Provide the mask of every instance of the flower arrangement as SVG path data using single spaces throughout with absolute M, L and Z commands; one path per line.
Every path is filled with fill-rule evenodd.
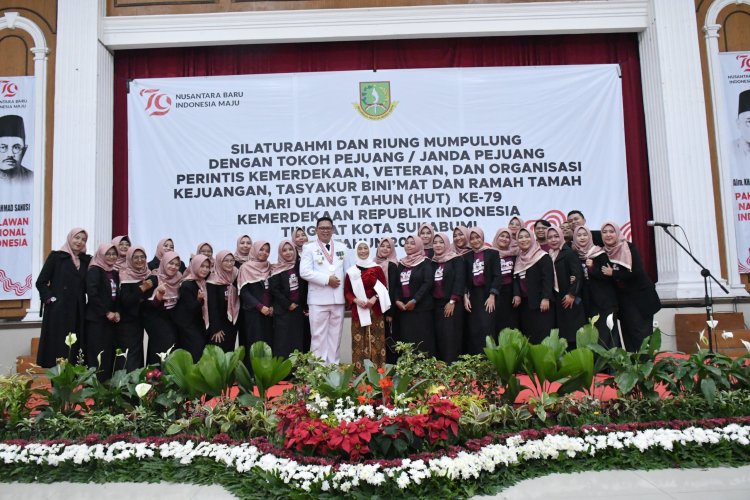
M 624 451 L 638 455 L 659 454 L 677 454 L 681 451 L 720 449 L 731 450 L 746 458 L 750 453 L 750 417 L 687 422 L 679 421 L 613 426 L 559 427 L 537 431 L 533 430 L 501 436 L 492 436 L 430 454 L 414 455 L 407 458 L 356 463 L 341 463 L 317 460 L 295 460 L 269 445 L 262 438 L 247 442 L 235 442 L 220 436 L 212 441 L 197 441 L 186 437 L 139 439 L 122 435 L 100 441 L 95 435 L 81 442 L 57 441 L 36 443 L 17 440 L 0 443 L 0 467 L 18 478 L 23 470 L 52 475 L 54 469 L 66 470 L 88 464 L 87 470 L 98 464 L 110 474 L 119 467 L 131 473 L 142 466 L 146 470 L 175 470 L 201 464 L 216 464 L 211 470 L 243 475 L 258 473 L 269 485 L 274 481 L 293 491 L 313 497 L 325 493 L 346 493 L 355 488 L 394 492 L 399 497 L 458 480 L 470 483 L 509 470 L 518 465 L 549 467 L 565 461 L 587 461 L 624 456 Z

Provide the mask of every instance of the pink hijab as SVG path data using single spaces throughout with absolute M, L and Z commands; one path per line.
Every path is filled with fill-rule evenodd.
M 98 267 L 102 269 L 107 272 L 111 272 L 115 266 L 106 264 L 105 255 L 112 247 L 117 251 L 117 247 L 111 243 L 104 243 L 99 245 L 95 254 L 88 267 Z
M 388 285 L 388 273 L 389 261 L 397 265 L 398 265 L 398 260 L 394 244 L 391 238 L 386 237 L 381 239 L 378 243 L 378 246 L 375 253 L 374 262 L 378 264 L 382 269 L 386 279 L 386 285 Z M 390 250 L 388 255 L 385 257 L 380 257 L 379 253 L 380 247 L 383 241 L 388 241 Z
M 406 238 L 413 238 L 415 242 L 415 249 L 412 253 L 408 254 L 399 261 L 406 267 L 414 267 L 422 263 L 426 258 L 424 254 L 424 248 L 423 243 L 419 235 L 412 235 Z
M 71 256 L 73 263 L 77 269 L 80 269 L 80 264 L 79 253 L 74 252 L 72 249 L 71 244 L 73 237 L 79 233 L 83 232 L 88 239 L 88 233 L 82 228 L 77 227 L 72 229 L 68 234 L 66 239 L 66 243 L 59 250 L 65 252 Z M 84 248 L 81 250 L 80 254 L 86 254 L 86 247 L 84 244 Z
M 150 272 L 145 260 L 144 261 L 142 270 L 136 269 L 133 264 L 133 258 L 136 251 L 141 251 L 146 255 L 144 248 L 139 246 L 131 246 L 128 250 L 124 267 L 120 269 L 120 283 L 131 282 L 140 282 L 144 280 L 149 276 Z
M 495 234 L 493 239 L 492 246 L 498 251 L 501 258 L 513 257 L 518 255 L 520 251 L 517 246 L 513 247 L 513 239 L 512 234 L 508 228 L 499 228 Z M 510 241 L 509 245 L 507 249 L 501 249 L 499 242 L 499 236 L 504 232 L 508 234 Z
M 292 240 L 286 239 L 280 242 L 278 249 L 277 263 L 271 266 L 271 276 L 287 271 L 294 268 L 296 264 L 297 253 L 297 249 Z M 294 251 L 294 255 L 291 260 L 286 260 L 282 257 L 282 253 L 283 247 L 287 244 L 291 245 Z
M 448 261 L 458 256 L 453 247 L 446 233 L 438 233 L 432 238 L 440 237 L 444 244 L 444 250 L 442 254 L 438 254 L 435 252 L 432 258 L 433 261 L 439 263 L 443 263 Z
M 160 261 L 160 263 L 164 256 L 165 252 L 165 251 L 163 247 L 166 241 L 170 241 L 175 242 L 169 237 L 165 238 L 163 238 L 158 241 L 154 257 Z
M 547 244 L 550 245 L 549 240 L 549 234 L 551 230 L 557 233 L 560 239 L 560 247 L 557 249 L 552 249 L 551 246 L 548 252 L 554 262 L 559 254 L 560 251 L 565 242 L 563 233 L 560 227 L 556 225 L 552 225 L 546 230 L 547 238 Z
M 240 242 L 243 238 L 247 237 L 250 241 L 252 246 L 252 238 L 248 235 L 241 235 L 237 240 L 236 249 L 233 255 L 236 261 L 242 263 L 246 262 L 249 258 L 250 252 L 244 254 L 240 252 Z M 217 260 L 218 263 L 221 260 Z M 218 255 L 217 258 L 218 259 Z
M 239 273 L 239 271 L 233 266 L 232 270 L 228 272 L 223 269 L 222 264 L 223 260 L 229 255 L 235 256 L 228 250 L 222 250 L 217 254 L 216 263 L 212 272 L 208 277 L 207 282 L 217 285 L 227 285 L 227 291 L 228 308 L 227 313 L 228 319 L 234 324 L 236 323 L 240 308 L 238 293 L 237 289 L 234 283 Z
M 632 254 L 626 240 L 622 235 L 619 225 L 613 222 L 609 221 L 603 224 L 601 228 L 603 229 L 607 225 L 612 226 L 616 234 L 616 243 L 611 246 L 605 244 L 604 248 L 611 262 L 622 266 L 632 271 Z
M 206 297 L 201 304 L 202 314 L 205 326 L 207 329 L 209 325 L 208 302 L 207 298 L 206 279 L 204 278 L 200 278 L 199 275 L 200 268 L 203 263 L 208 260 L 210 266 L 210 260 L 207 256 L 200 254 L 193 256 L 187 269 L 183 276 L 183 281 L 194 281 L 198 287 L 199 291 L 203 292 L 204 297 Z
M 585 226 L 578 226 L 575 230 L 572 244 L 572 248 L 577 252 L 580 260 L 585 260 L 589 258 L 593 258 L 605 252 L 602 248 L 594 244 L 593 240 L 593 236 L 590 230 Z M 576 235 L 579 230 L 584 230 L 588 236 L 588 243 L 582 247 L 578 245 Z
M 514 269 L 514 274 L 518 274 L 526 270 L 531 267 L 547 254 L 540 246 L 536 240 L 534 233 L 525 228 L 522 228 L 518 231 L 525 231 L 530 234 L 531 241 L 531 245 L 529 249 L 525 251 L 519 250 L 519 254 L 515 262 Z
M 487 244 L 486 245 L 484 232 L 481 228 L 477 227 L 473 227 L 469 229 L 469 235 L 472 233 L 476 233 L 481 239 L 483 243 L 482 247 L 478 250 L 474 250 L 469 243 L 469 247 L 472 252 L 476 253 L 480 253 L 489 248 L 493 248 Z
M 469 230 L 466 226 L 460 225 L 453 229 L 458 229 L 464 235 L 466 242 L 466 246 L 461 248 L 457 247 L 454 240 L 452 244 L 454 250 L 457 255 L 463 255 L 467 253 L 471 250 L 469 244 L 470 234 Z
M 420 237 L 421 240 L 421 233 L 423 228 L 427 228 L 430 232 L 430 239 L 429 243 L 426 244 L 425 245 L 423 241 L 423 248 L 426 250 L 431 249 L 433 248 L 432 243 L 432 241 L 435 235 L 435 231 L 433 229 L 430 225 L 425 223 L 419 226 L 417 233 Z
M 125 255 L 120 254 L 119 243 L 124 239 L 128 241 L 132 246 L 132 243 L 127 235 L 116 236 L 114 239 L 113 237 L 111 244 L 115 246 L 118 253 L 118 257 L 116 262 L 113 267 L 115 270 L 120 271 L 125 265 L 126 262 L 127 250 Z
M 172 251 L 170 252 L 164 252 L 160 261 L 159 267 L 152 271 L 152 275 L 157 276 L 159 285 L 164 285 L 166 289 L 164 296 L 166 298 L 174 298 L 179 296 L 179 286 L 182 280 L 182 273 L 178 270 L 172 277 L 168 276 L 166 271 L 168 263 L 176 258 L 180 258 L 176 252 Z M 155 288 L 151 298 L 151 299 L 155 299 L 156 290 Z
M 264 261 L 259 260 L 257 256 L 260 249 L 265 245 L 271 245 L 263 239 L 253 242 L 249 255 L 249 259 L 240 267 L 238 281 L 238 289 L 241 290 L 243 286 L 249 283 L 253 283 L 266 280 L 269 276 L 271 269 L 271 265 L 266 257 Z

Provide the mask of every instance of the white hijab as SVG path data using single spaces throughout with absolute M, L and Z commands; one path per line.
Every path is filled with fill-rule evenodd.
M 360 245 L 365 245 L 368 250 L 368 256 L 364 259 L 360 259 L 357 254 L 356 264 L 350 267 L 346 272 L 351 284 L 354 295 L 358 299 L 368 301 L 361 275 L 360 267 L 364 268 L 381 267 L 373 261 L 370 254 L 370 246 L 363 240 L 357 242 L 354 248 L 356 253 Z M 381 312 L 385 313 L 391 306 L 390 300 L 386 286 L 378 280 L 375 285 L 374 288 L 380 302 Z M 361 326 L 368 326 L 372 324 L 370 310 L 356 305 Z

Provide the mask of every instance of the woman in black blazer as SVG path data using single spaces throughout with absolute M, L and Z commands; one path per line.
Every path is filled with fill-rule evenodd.
M 519 328 L 518 309 L 513 306 L 514 288 L 513 270 L 516 258 L 519 252 L 517 245 L 513 246 L 513 239 L 509 228 L 502 228 L 497 231 L 493 240 L 493 247 L 498 251 L 500 259 L 501 279 L 499 293 L 496 299 L 496 327 L 495 329 L 498 333 L 506 328 Z
M 587 318 L 599 317 L 595 324 L 598 331 L 600 344 L 608 348 L 615 347 L 621 347 L 617 325 L 617 298 L 614 281 L 602 273 L 602 268 L 611 267 L 609 259 L 605 251 L 594 243 L 594 238 L 591 231 L 585 226 L 578 226 L 574 232 L 573 249 L 578 255 L 583 271 L 583 284 L 582 295 L 585 314 Z M 607 318 L 612 314 L 613 326 L 611 332 L 607 325 Z
M 486 344 L 487 335 L 497 339 L 496 322 L 496 300 L 500 289 L 501 275 L 500 260 L 498 252 L 485 244 L 484 232 L 479 228 L 470 228 L 469 235 L 469 244 L 472 251 L 465 256 L 466 268 L 466 286 L 467 292 L 464 302 L 465 309 L 469 314 L 467 335 L 465 335 L 465 353 L 473 355 L 481 354 Z
M 157 277 L 151 274 L 147 266 L 147 261 L 145 249 L 139 246 L 134 246 L 127 250 L 125 265 L 119 272 L 120 282 L 120 311 L 121 319 L 117 326 L 115 342 L 115 347 L 128 354 L 126 359 L 119 357 L 115 359 L 116 370 L 124 368 L 129 372 L 144 366 L 144 353 L 143 349 L 144 337 L 143 307 L 158 283 Z
M 653 283 L 647 275 L 644 268 L 639 254 L 634 246 L 623 237 L 618 225 L 613 222 L 606 222 L 601 229 L 604 248 L 611 262 L 611 266 L 604 266 L 601 270 L 602 274 L 614 280 L 617 292 L 619 313 L 621 323 L 623 339 L 627 350 L 633 352 L 639 349 L 642 342 L 646 337 L 650 336 L 653 330 L 653 315 L 661 309 L 661 304 Z
M 74 363 L 85 344 L 85 337 L 86 275 L 91 256 L 86 254 L 87 232 L 81 228 L 74 228 L 69 232 L 65 243 L 59 251 L 52 251 L 47 258 L 36 281 L 36 286 L 39 291 L 43 315 L 40 340 L 37 356 L 37 365 L 46 368 L 55 367 L 57 358 L 65 358 Z M 68 347 L 65 342 L 68 333 L 75 333 L 78 340 L 72 347 Z
M 192 257 L 179 289 L 179 298 L 173 312 L 174 321 L 178 328 L 178 335 L 177 344 L 179 348 L 184 349 L 191 353 L 194 362 L 198 361 L 201 357 L 206 344 L 209 319 L 207 298 L 206 281 L 211 271 L 211 258 L 203 254 L 197 254 Z
M 560 337 L 567 339 L 569 349 L 575 349 L 576 331 L 586 323 L 582 297 L 583 272 L 577 256 L 573 250 L 565 244 L 563 232 L 559 227 L 553 225 L 547 231 L 547 241 L 550 248 L 549 253 L 553 261 L 555 269 L 555 280 L 554 284 L 555 296 L 554 304 L 556 324 Z
M 549 335 L 550 331 L 554 326 L 554 314 L 551 304 L 553 297 L 554 266 L 551 257 L 541 249 L 533 234 L 524 228 L 518 231 L 517 238 L 519 253 L 514 266 L 515 292 L 513 302 L 514 306 L 520 308 L 520 328 L 533 344 L 539 343 Z
M 463 349 L 463 317 L 464 311 L 462 304 L 466 281 L 466 266 L 463 258 L 455 253 L 446 233 L 437 233 L 433 239 L 433 251 L 434 283 L 432 291 L 434 302 L 434 322 L 437 358 L 447 363 L 451 363 L 457 360 Z
M 218 253 L 214 270 L 206 281 L 206 296 L 208 303 L 209 324 L 207 335 L 207 343 L 219 346 L 226 352 L 234 351 L 237 338 L 237 323 L 240 309 L 238 291 L 236 287 L 236 280 L 239 272 L 235 265 L 235 259 L 234 254 L 227 250 L 223 250 Z
M 399 278 L 399 263 L 396 254 L 394 242 L 391 238 L 385 237 L 379 241 L 374 261 L 381 266 L 387 281 L 386 285 L 389 291 L 389 296 L 392 306 L 384 313 L 385 325 L 386 361 L 387 364 L 396 364 L 397 358 L 393 346 L 398 338 L 399 320 L 399 309 L 395 306 L 396 298 L 396 290 L 400 287 Z
M 273 344 L 272 349 L 275 356 L 287 357 L 296 350 L 302 352 L 304 351 L 305 324 L 307 320 L 305 313 L 307 309 L 306 299 L 307 289 L 306 282 L 299 277 L 299 262 L 295 245 L 291 240 L 281 240 L 278 251 L 278 263 L 272 267 L 271 274 L 268 281 L 270 292 L 272 296 L 273 320 Z
M 87 365 L 98 369 L 97 377 L 101 380 L 109 379 L 113 371 L 117 324 L 120 320 L 119 287 L 119 273 L 114 268 L 119 256 L 117 247 L 111 243 L 106 243 L 99 246 L 96 253 L 89 266 L 86 278 L 86 292 L 87 296 L 86 315 L 86 341 L 85 356 Z
M 399 340 L 415 344 L 422 351 L 434 357 L 436 352 L 435 343 L 435 334 L 433 324 L 433 315 L 434 303 L 432 295 L 432 290 L 434 279 L 434 272 L 431 262 L 425 258 L 422 239 L 418 235 L 407 237 L 404 246 L 407 255 L 399 261 L 399 286 L 397 286 L 395 303 L 400 315 Z
M 118 258 L 118 248 L 110 242 L 99 246 L 96 253 L 89 266 L 86 279 L 87 304 L 86 309 L 86 362 L 89 367 L 98 368 L 97 377 L 102 381 L 110 378 L 113 372 L 115 348 L 116 324 L 120 321 L 119 302 L 119 274 L 113 268 Z

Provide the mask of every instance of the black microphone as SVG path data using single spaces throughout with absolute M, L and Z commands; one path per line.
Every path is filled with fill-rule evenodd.
M 657 222 L 653 220 L 648 220 L 647 222 L 647 226 L 654 227 L 679 227 L 679 224 L 668 223 L 662 222 Z

